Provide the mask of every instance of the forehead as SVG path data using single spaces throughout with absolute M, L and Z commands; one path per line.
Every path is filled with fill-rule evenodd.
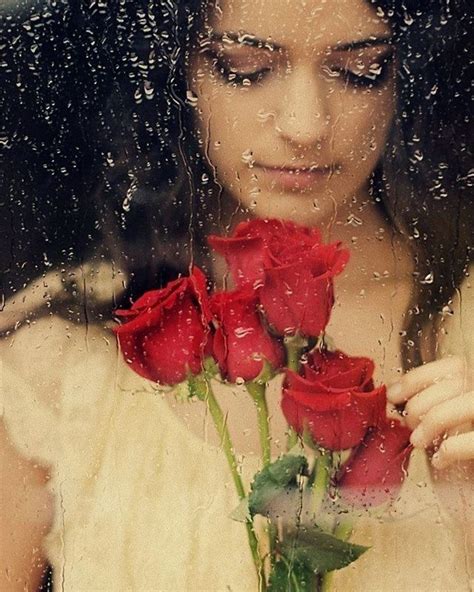
M 206 23 L 216 32 L 245 32 L 290 49 L 299 49 L 323 47 L 343 42 L 362 40 L 372 36 L 388 35 L 391 31 L 388 23 L 377 15 L 376 9 L 366 0 L 215 0 L 211 5 Z

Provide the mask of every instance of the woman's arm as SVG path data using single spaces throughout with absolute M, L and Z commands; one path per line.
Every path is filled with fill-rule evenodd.
M 45 486 L 49 476 L 47 470 L 36 463 L 21 456 L 11 444 L 4 422 L 0 418 L 0 588 L 1 592 L 36 591 L 40 585 L 46 561 L 41 549 L 42 540 L 51 527 L 53 515 L 53 500 Z

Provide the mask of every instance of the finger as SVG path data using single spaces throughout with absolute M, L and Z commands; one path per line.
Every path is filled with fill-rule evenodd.
M 444 380 L 438 383 L 430 386 L 412 397 L 407 403 L 403 414 L 406 423 L 410 429 L 414 430 L 429 410 L 443 402 L 456 397 L 462 394 L 463 386 L 462 376 L 451 380 Z
M 423 418 L 418 426 L 412 433 L 410 438 L 411 442 L 415 447 L 422 448 L 430 446 L 436 438 L 443 435 L 448 430 L 474 420 L 474 391 L 464 394 L 452 399 L 443 402 L 429 410 Z
M 437 452 L 433 456 L 431 461 L 434 467 L 438 469 L 442 469 L 455 462 L 474 460 L 474 432 L 471 431 L 466 433 L 447 438 L 442 444 Z
M 455 379 L 464 374 L 464 362 L 461 357 L 453 356 L 434 361 L 418 367 L 408 372 L 402 376 L 398 382 L 390 386 L 387 392 L 387 397 L 390 402 L 396 405 L 406 402 L 413 396 L 424 389 L 445 379 Z

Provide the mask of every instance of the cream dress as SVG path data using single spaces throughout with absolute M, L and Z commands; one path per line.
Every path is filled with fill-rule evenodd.
M 112 332 L 95 326 L 74 325 L 56 317 L 45 317 L 23 326 L 1 344 L 4 418 L 13 443 L 23 455 L 51 466 L 52 477 L 48 485 L 55 498 L 55 521 L 43 547 L 54 570 L 55 590 L 68 592 L 113 591 L 256 591 L 258 586 L 243 525 L 230 519 L 229 515 L 238 503 L 222 452 L 187 431 L 165 401 L 166 395 L 149 382 L 134 374 L 122 360 Z M 457 591 L 470 590 L 474 578 L 466 530 L 448 516 L 434 493 L 423 455 L 415 454 L 399 500 L 382 521 L 361 517 L 353 539 L 373 547 L 359 560 L 335 576 L 333 590 L 374 592 Z M 473 368 L 473 291 L 466 282 L 441 353 L 464 353 Z M 243 461 L 243 475 L 247 483 L 259 464 L 251 455 Z

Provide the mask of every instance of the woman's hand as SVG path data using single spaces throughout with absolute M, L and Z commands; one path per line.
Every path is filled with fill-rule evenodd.
M 442 470 L 456 463 L 474 465 L 474 392 L 472 388 L 472 370 L 468 369 L 462 359 L 457 357 L 448 357 L 419 367 L 408 372 L 396 383 L 388 389 L 388 401 L 395 405 L 405 404 L 404 418 L 407 425 L 412 429 L 411 442 L 417 448 L 426 449 L 431 459 L 432 468 Z
M 460 357 L 449 357 L 421 366 L 406 373 L 399 381 L 388 389 L 388 401 L 395 405 L 404 405 L 404 422 L 412 429 L 411 440 L 414 447 L 425 449 L 430 459 L 434 486 L 438 498 L 454 521 L 455 527 L 462 536 L 468 556 L 474 556 L 474 409 L 473 372 Z

